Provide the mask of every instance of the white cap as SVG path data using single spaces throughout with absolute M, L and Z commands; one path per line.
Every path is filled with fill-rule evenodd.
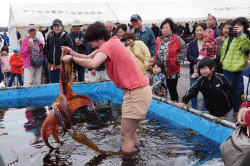
M 82 26 L 82 22 L 79 20 L 74 20 L 72 24 L 72 28 L 74 26 Z

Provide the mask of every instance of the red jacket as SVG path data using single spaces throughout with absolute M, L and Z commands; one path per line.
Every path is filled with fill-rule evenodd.
M 22 74 L 23 70 L 23 58 L 19 55 L 18 59 L 17 57 L 14 53 L 10 58 L 11 72 L 11 73 L 18 74 Z
M 181 51 L 181 46 L 178 39 L 177 40 L 177 35 L 173 35 L 169 45 L 168 52 L 167 62 L 168 70 L 168 75 L 173 75 L 171 74 L 179 73 L 180 71 L 180 64 L 177 63 L 177 56 Z M 160 46 L 162 40 L 163 39 L 159 37 L 156 39 L 155 56 L 155 61 L 157 60 L 158 56 L 157 57 L 158 51 L 158 50 Z

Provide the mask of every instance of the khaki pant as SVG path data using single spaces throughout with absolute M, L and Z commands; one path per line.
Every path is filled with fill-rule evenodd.
M 122 114 L 122 118 L 137 119 L 143 119 L 145 118 L 152 100 L 152 93 L 151 89 L 149 85 L 146 86 L 137 88 L 132 90 L 128 89 L 123 90 L 123 97 Z
M 30 87 L 31 85 L 35 86 L 33 85 L 40 85 L 41 83 L 42 67 L 43 66 L 39 67 L 34 67 L 30 66 L 30 68 L 24 68 L 24 87 Z

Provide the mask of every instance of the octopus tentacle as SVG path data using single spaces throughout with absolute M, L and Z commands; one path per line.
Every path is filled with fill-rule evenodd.
M 59 139 L 58 134 L 59 134 L 58 130 L 60 125 L 61 125 L 63 129 L 67 131 L 73 139 L 80 143 L 85 145 L 99 153 L 106 155 L 119 154 L 118 152 L 104 151 L 99 149 L 97 145 L 89 139 L 83 134 L 77 133 L 73 126 L 72 122 L 74 117 L 73 112 L 79 108 L 86 106 L 92 107 L 94 111 L 95 109 L 93 102 L 88 96 L 76 94 L 72 89 L 73 84 L 74 80 L 73 68 L 73 64 L 69 65 L 61 61 L 60 69 L 61 69 L 59 86 L 59 90 L 60 94 L 56 100 L 52 105 L 53 109 L 52 110 L 45 120 L 42 127 L 42 136 L 45 143 L 50 149 L 54 148 L 49 144 L 48 139 L 51 134 L 52 134 L 54 138 L 58 143 L 62 144 Z

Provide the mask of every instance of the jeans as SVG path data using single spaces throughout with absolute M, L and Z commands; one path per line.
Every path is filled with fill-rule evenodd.
M 52 83 L 59 83 L 60 71 L 60 69 L 55 69 L 57 70 L 50 70 L 51 82 Z
M 239 84 L 240 82 L 241 72 L 230 72 L 223 70 L 223 73 L 224 75 L 228 80 L 231 84 L 232 90 L 232 96 L 234 104 L 234 112 L 238 112 L 240 107 L 243 102 L 240 95 L 238 93 Z
M 198 100 L 197 96 L 191 99 L 191 104 L 192 108 L 196 109 L 197 111 L 198 109 Z M 191 86 L 196 82 L 198 78 L 193 78 L 195 79 L 190 78 L 190 85 Z M 207 111 L 206 107 L 205 106 L 205 101 L 203 98 L 203 102 L 201 111 Z M 190 77 L 191 77 L 192 74 L 190 74 Z
M 74 72 L 75 74 L 77 69 L 78 73 L 78 82 L 84 82 L 85 78 L 84 79 L 85 75 L 85 67 L 83 67 L 75 63 L 74 64 Z
M 4 74 L 2 73 L 1 66 L 0 67 L 0 84 L 3 80 L 4 82 Z
M 46 56 L 44 62 L 43 60 L 43 65 L 46 79 L 46 83 L 49 84 L 50 82 L 50 73 L 48 67 L 47 60 Z
M 8 87 L 11 87 L 14 79 L 17 74 L 18 77 L 18 79 L 21 86 L 23 86 L 22 75 L 23 74 L 18 74 L 11 73 L 10 76 L 10 80 L 8 84 Z

